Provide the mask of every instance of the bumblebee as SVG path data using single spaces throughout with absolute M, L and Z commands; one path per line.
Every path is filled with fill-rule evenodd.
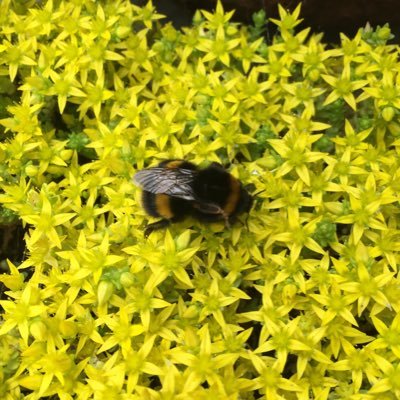
M 227 227 L 234 222 L 237 215 L 250 211 L 253 201 L 252 197 L 243 186 L 241 182 L 225 170 L 221 164 L 213 163 L 202 170 L 192 163 L 184 160 L 166 160 L 154 167 L 138 171 L 134 176 L 133 181 L 143 190 L 142 197 L 143 208 L 150 216 L 163 218 L 159 221 L 148 225 L 145 230 L 146 237 L 153 231 L 164 227 L 173 222 L 182 221 L 186 216 L 191 216 L 201 221 L 210 222 L 224 220 Z

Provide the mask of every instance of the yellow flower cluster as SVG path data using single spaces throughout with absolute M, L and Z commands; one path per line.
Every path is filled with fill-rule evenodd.
M 292 14 L 281 8 L 275 37 L 269 42 L 261 35 L 267 22 L 262 11 L 255 16 L 255 28 L 234 23 L 218 2 L 215 12 L 196 12 L 191 26 L 178 31 L 170 24 L 163 24 L 151 2 L 142 8 L 126 0 L 53 0 L 21 2 L 2 0 L 0 18 L 0 216 L 3 232 L 12 224 L 23 224 L 26 250 L 21 259 L 1 260 L 0 291 L 0 398 L 6 400 L 51 398 L 64 400 L 273 399 L 328 399 L 371 400 L 400 398 L 400 282 L 397 268 L 400 262 L 400 67 L 398 46 L 386 43 L 392 37 L 388 26 L 362 29 L 352 39 L 342 35 L 339 46 L 328 49 L 321 35 L 298 29 L 300 6 Z M 205 225 L 190 219 L 144 238 L 143 228 L 148 218 L 139 204 L 140 193 L 130 180 L 135 171 L 161 159 L 184 158 L 197 163 L 220 162 L 244 182 L 253 184 L 259 192 L 247 222 L 227 229 L 220 223 Z

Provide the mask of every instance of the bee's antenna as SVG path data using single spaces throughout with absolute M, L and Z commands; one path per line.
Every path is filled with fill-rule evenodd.
M 248 232 L 249 230 L 248 220 L 249 218 L 249 213 L 247 213 L 247 215 L 245 219 L 245 225 Z
M 266 191 L 266 189 L 262 189 L 264 190 L 261 190 L 251 195 L 254 197 L 254 198 L 258 196 L 260 194 Z

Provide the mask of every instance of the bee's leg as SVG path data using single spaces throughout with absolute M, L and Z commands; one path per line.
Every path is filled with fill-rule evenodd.
M 161 220 L 147 225 L 144 231 L 144 237 L 147 238 L 153 231 L 157 230 L 162 229 L 169 225 L 171 221 L 167 219 L 163 219 Z
M 225 223 L 226 228 L 230 228 L 231 226 L 231 221 L 229 217 L 229 215 L 228 215 L 224 212 L 222 212 L 222 213 Z

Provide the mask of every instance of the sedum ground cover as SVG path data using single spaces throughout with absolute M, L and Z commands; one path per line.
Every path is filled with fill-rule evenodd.
M 320 35 L 300 26 L 299 7 L 292 14 L 280 8 L 280 19 L 267 21 L 279 28 L 273 38 L 265 40 L 265 14 L 256 13 L 253 27 L 234 23 L 219 3 L 214 12 L 197 12 L 191 26 L 179 31 L 164 23 L 150 2 L 142 8 L 124 0 L 20 1 L 2 0 L 0 15 L 0 216 L 3 237 L 10 226 L 23 225 L 26 248 L 19 258 L 2 260 L 0 315 L 0 399 L 124 400 L 221 399 L 319 399 L 387 400 L 400 398 L 400 282 L 397 269 L 400 259 L 400 158 L 400 79 L 399 46 L 386 43 L 392 36 L 388 26 L 360 29 L 354 38 L 342 35 L 340 45 L 328 46 Z M 191 219 L 144 238 L 142 229 L 149 220 L 140 206 L 140 192 L 130 180 L 135 171 L 165 158 L 184 158 L 203 165 L 216 160 L 259 193 L 250 217 L 228 230 L 221 224 L 204 225 Z

